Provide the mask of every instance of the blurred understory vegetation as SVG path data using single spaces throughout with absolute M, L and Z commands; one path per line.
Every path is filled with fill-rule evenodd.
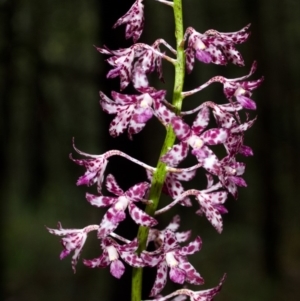
M 1 162 L 1 213 L 0 288 L 0 300 L 10 301 L 69 300 L 129 300 L 131 275 L 128 267 L 122 280 L 114 280 L 107 269 L 90 270 L 79 263 L 76 275 L 72 273 L 69 257 L 61 262 L 58 257 L 61 248 L 58 238 L 48 234 L 43 226 L 55 227 L 58 220 L 67 228 L 78 228 L 98 222 L 105 211 L 89 206 L 84 197 L 86 191 L 95 192 L 95 188 L 75 187 L 76 179 L 85 171 L 68 160 L 68 155 L 72 150 L 71 138 L 75 136 L 77 148 L 90 153 L 101 153 L 109 149 L 120 149 L 150 164 L 155 165 L 164 133 L 163 129 L 155 120 L 151 120 L 142 133 L 129 143 L 125 134 L 115 139 L 108 136 L 108 126 L 113 116 L 104 115 L 99 106 L 99 89 L 109 96 L 111 90 L 119 90 L 119 79 L 106 80 L 105 76 L 109 68 L 104 56 L 98 53 L 92 45 L 107 46 L 112 49 L 131 46 L 131 41 L 124 40 L 124 26 L 112 31 L 112 24 L 129 9 L 133 1 L 59 0 L 0 0 L 0 40 Z M 206 281 L 204 288 L 215 286 L 225 271 L 228 275 L 222 291 L 215 299 L 222 301 L 232 300 L 257 301 L 297 300 L 300 281 L 299 198 L 297 191 L 299 183 L 300 92 L 299 75 L 300 62 L 298 55 L 300 44 L 300 2 L 292 0 L 210 1 L 190 0 L 183 1 L 185 26 L 192 26 L 201 33 L 212 27 L 222 32 L 238 30 L 251 22 L 252 36 L 248 42 L 238 47 L 247 63 L 243 69 L 235 66 L 219 67 L 197 63 L 193 73 L 187 76 L 185 88 L 190 89 L 201 84 L 214 75 L 221 74 L 229 78 L 247 74 L 254 59 L 258 61 L 258 70 L 254 78 L 264 75 L 266 79 L 262 87 L 255 92 L 258 120 L 246 136 L 246 144 L 253 146 L 255 156 L 245 159 L 247 166 L 245 177 L 249 187 L 240 190 L 239 201 L 227 200 L 229 214 L 224 217 L 224 231 L 220 236 L 204 218 L 198 218 L 192 209 L 181 209 L 183 230 L 193 229 L 193 237 L 199 234 L 203 241 L 203 249 L 190 259 Z M 146 23 L 141 42 L 150 43 L 160 37 L 174 45 L 173 17 L 170 8 L 151 0 L 145 0 Z M 146 179 L 144 171 L 123 159 L 111 158 L 108 171 L 115 175 L 122 188 L 126 189 L 137 182 Z M 201 102 L 210 99 L 220 103 L 225 101 L 221 86 L 215 85 L 193 97 L 184 104 L 184 109 L 192 108 Z M 173 68 L 164 62 L 164 76 L 166 84 L 160 83 L 153 75 L 149 76 L 154 86 L 167 90 L 171 98 Z M 92 234 L 82 254 L 82 258 L 94 258 L 100 255 L 99 243 Z M 145 284 L 145 298 L 151 287 L 154 277 L 153 270 L 147 270 Z M 118 229 L 122 235 L 129 231 L 132 239 L 135 235 L 136 228 L 129 222 Z M 205 187 L 204 176 L 199 174 L 190 187 Z M 161 218 L 162 228 L 176 212 L 175 208 L 169 215 Z M 165 291 L 177 287 L 169 285 Z

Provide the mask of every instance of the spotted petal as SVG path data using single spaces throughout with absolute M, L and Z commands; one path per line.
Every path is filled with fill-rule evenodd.
M 120 221 L 125 219 L 125 214 L 122 210 L 122 212 L 120 212 L 113 207 L 111 207 L 106 213 L 103 217 L 99 227 L 98 234 L 97 233 L 98 238 L 102 238 L 102 239 L 106 237 L 112 232 L 116 229 Z M 123 213 L 123 215 L 120 215 L 120 213 Z
M 105 249 L 100 257 L 89 260 L 84 259 L 83 261 L 84 265 L 85 265 L 91 268 L 104 268 L 108 266 L 109 266 L 110 262 L 107 251 Z
M 116 137 L 123 133 L 126 129 L 127 128 L 132 114 L 134 110 L 134 105 L 130 105 L 132 106 L 129 106 L 125 109 L 119 111 L 119 114 L 114 118 L 110 124 L 109 128 L 109 132 L 112 137 Z
M 152 288 L 150 293 L 150 297 L 153 297 L 160 293 L 165 286 L 167 281 L 167 265 L 165 262 L 161 262 L 158 266 L 157 273 L 154 284 Z
M 218 206 L 224 203 L 227 198 L 227 194 L 224 190 L 219 192 L 205 193 L 200 193 L 197 195 L 197 199 L 199 202 L 200 208 L 196 213 L 200 215 L 204 213 L 209 221 L 218 232 L 221 233 L 223 228 L 223 224 L 221 214 L 227 212 L 223 210 L 223 208 Z
M 187 143 L 183 142 L 176 144 L 170 149 L 169 149 L 167 153 L 161 157 L 161 161 L 167 164 L 167 165 L 175 167 L 176 166 L 185 159 L 188 154 L 188 152 L 189 148 Z
M 106 187 L 108 191 L 118 196 L 120 196 L 124 194 L 124 192 L 119 186 L 116 181 L 115 177 L 111 174 L 109 174 L 106 178 Z
M 218 33 L 222 38 L 223 39 L 229 42 L 231 42 L 236 44 L 240 44 L 245 42 L 249 37 L 251 33 L 249 31 L 251 24 L 248 24 L 240 30 L 235 32 L 218 32 Z
M 74 159 L 71 153 L 69 156 L 72 161 L 79 165 L 83 166 L 87 169 L 84 175 L 80 177 L 77 181 L 76 185 L 85 185 L 90 186 L 96 183 L 97 183 L 97 189 L 100 195 L 101 193 L 102 187 L 102 183 L 104 179 L 104 174 L 108 161 L 105 157 L 104 155 L 91 155 L 87 153 L 81 151 L 75 147 L 74 142 L 73 143 L 73 147 L 78 154 L 88 157 L 87 159 Z
M 176 116 L 173 119 L 172 117 L 171 123 L 174 131 L 178 139 L 182 140 L 189 135 L 191 130 L 190 129 L 189 125 L 186 124 L 180 117 Z
M 98 196 L 88 193 L 87 192 L 85 196 L 87 200 L 91 205 L 98 207 L 105 207 L 110 206 L 116 202 L 118 200 L 114 197 L 100 196 Z
M 204 129 L 208 126 L 209 120 L 209 108 L 207 107 L 205 107 L 201 109 L 197 115 L 197 116 L 193 123 L 192 129 L 196 135 L 200 135 Z
M 185 50 L 186 58 L 186 65 L 187 73 L 190 74 L 194 67 L 195 61 L 195 57 L 194 50 L 192 48 L 188 48 Z
M 128 189 L 125 194 L 126 194 L 127 198 L 128 197 L 134 201 L 139 201 L 143 198 L 149 187 L 149 183 L 147 182 L 142 182 L 140 183 L 135 185 Z
M 226 140 L 228 136 L 228 132 L 226 129 L 218 128 L 214 128 L 206 131 L 201 135 L 201 140 L 202 138 L 204 142 L 209 145 L 223 144 Z
M 193 254 L 201 249 L 202 243 L 202 241 L 200 237 L 198 236 L 195 240 L 191 242 L 186 246 L 182 247 L 179 251 L 176 252 L 182 256 L 184 256 Z
M 180 182 L 181 181 L 177 180 L 176 175 L 172 174 L 167 174 L 163 189 L 163 192 L 169 195 L 174 199 L 181 195 L 184 191 L 184 187 L 183 186 Z M 190 200 L 189 197 L 187 197 L 180 201 L 180 203 L 181 205 L 189 207 L 192 205 Z M 193 171 L 194 173 L 195 176 L 195 171 Z
M 235 47 L 231 44 L 227 44 L 222 47 L 222 50 L 227 60 L 228 61 L 236 65 L 241 67 L 244 66 L 244 61 L 239 51 L 237 51 Z
M 179 268 L 185 272 L 185 281 L 191 284 L 196 285 L 200 285 L 204 283 L 204 280 L 196 270 L 185 258 L 181 257 L 180 259 Z
M 137 239 L 134 239 L 133 241 L 129 243 L 124 245 L 120 245 L 118 248 L 118 250 L 122 259 L 128 264 L 131 266 L 136 267 L 143 267 L 146 265 L 145 264 L 141 257 L 140 257 L 135 253 L 136 249 L 137 251 L 138 245 Z
M 152 217 L 137 207 L 132 203 L 129 203 L 128 206 L 129 213 L 134 221 L 139 225 L 142 225 L 146 227 L 152 227 L 158 224 L 157 220 Z
M 61 224 L 59 221 L 58 225 L 58 229 L 47 228 L 48 232 L 52 234 L 60 236 L 66 236 L 61 239 L 61 245 L 62 243 L 64 249 L 63 250 L 60 254 L 60 259 L 64 259 L 67 256 L 72 252 L 74 252 L 71 263 L 74 273 L 77 272 L 75 268 L 79 258 L 81 252 L 87 238 L 87 232 L 89 232 L 85 230 L 89 227 L 87 227 L 83 229 L 63 229 Z
M 142 3 L 143 0 L 136 0 L 129 10 L 125 15 L 118 19 L 118 21 L 114 24 L 113 28 L 115 28 L 123 24 L 127 24 L 126 27 L 126 31 L 125 35 L 126 39 L 133 38 L 135 44 L 140 37 L 141 36 L 144 24 L 144 6 Z

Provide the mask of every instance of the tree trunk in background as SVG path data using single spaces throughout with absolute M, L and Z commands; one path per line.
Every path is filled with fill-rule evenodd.
M 42 82 L 45 75 L 44 70 L 44 65 L 41 56 L 41 36 L 43 33 L 43 28 L 44 24 L 43 19 L 44 14 L 42 8 L 39 3 L 36 8 L 41 13 L 32 15 L 32 20 L 29 53 L 29 59 L 32 63 L 33 75 L 31 79 L 31 85 L 28 89 L 31 96 L 28 100 L 28 111 L 29 116 L 27 121 L 30 135 L 28 138 L 28 150 L 26 150 L 29 163 L 28 168 L 27 191 L 25 201 L 27 203 L 35 208 L 41 205 L 41 194 L 46 183 L 46 166 L 45 157 L 46 151 L 45 140 L 46 138 L 44 125 L 47 121 L 47 105 Z
M 286 23 L 280 21 L 283 17 L 284 10 L 280 9 L 275 9 L 268 10 L 268 15 L 264 14 L 263 9 L 268 1 L 262 1 L 254 0 L 243 4 L 252 21 L 252 30 L 257 33 L 263 30 L 263 34 L 256 36 L 253 45 L 253 51 L 255 59 L 259 61 L 259 71 L 263 73 L 267 81 L 263 82 L 264 89 L 260 93 L 262 101 L 259 104 L 259 118 L 257 124 L 260 128 L 255 131 L 260 142 L 258 154 L 258 163 L 262 163 L 258 167 L 263 181 L 261 193 L 259 197 L 261 201 L 262 214 L 261 214 L 263 250 L 263 264 L 267 276 L 275 280 L 279 278 L 281 270 L 279 255 L 279 247 L 281 242 L 280 213 L 278 188 L 275 177 L 282 162 L 276 162 L 276 155 L 275 150 L 280 148 L 280 138 L 282 130 L 281 124 L 284 123 L 284 120 L 279 121 L 277 117 L 282 118 L 284 114 L 284 111 L 278 116 L 278 110 L 282 97 L 283 89 L 286 76 L 285 72 L 276 72 L 274 61 L 284 61 L 284 54 L 279 44 L 284 43 L 281 39 L 277 40 L 278 44 L 272 38 L 272 32 L 276 26 L 273 22 L 284 24 Z M 275 53 L 280 57 L 270 56 L 268 48 L 271 45 L 275 46 Z M 271 6 L 275 5 L 279 8 L 281 5 L 281 1 L 269 1 Z M 276 36 L 284 37 L 284 34 L 277 31 Z M 282 26 L 280 30 L 284 30 L 284 26 Z M 265 19 L 260 19 L 263 15 Z M 277 122 L 273 121 L 277 118 Z
M 1 133 L 0 162 L 0 170 L 1 176 L 0 193 L 1 199 L 0 204 L 0 241 L 4 242 L 4 232 L 6 228 L 6 224 L 8 221 L 6 214 L 7 210 L 7 202 L 5 201 L 6 195 L 5 196 L 6 191 L 5 186 L 7 185 L 10 172 L 9 170 L 8 161 L 10 150 L 11 118 L 13 111 L 11 108 L 12 95 L 14 87 L 14 77 L 15 75 L 13 63 L 14 40 L 13 21 L 16 1 L 12 0 L 6 2 L 2 7 L 0 12 L 1 20 L 1 26 L 3 31 L 4 43 L 4 47 L 1 56 L 1 64 L 3 69 L 2 88 L 2 95 L 0 95 L 1 109 L 2 112 L 1 117 L 1 125 L 0 129 Z M 7 268 L 5 264 L 5 259 L 4 248 L 0 248 L 0 279 L 5 279 Z M 0 299 L 5 301 L 7 294 L 4 280 L 0 284 Z

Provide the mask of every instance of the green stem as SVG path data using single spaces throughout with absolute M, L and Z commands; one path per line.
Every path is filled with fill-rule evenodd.
M 177 60 L 175 66 L 175 77 L 173 95 L 172 103 L 176 110 L 176 114 L 180 113 L 182 105 L 183 98 L 181 94 L 183 89 L 185 70 L 185 60 L 184 47 L 182 42 L 184 33 L 183 29 L 182 6 L 182 0 L 174 0 L 174 7 L 173 5 L 175 24 L 175 31 L 177 55 Z M 153 217 L 157 208 L 159 201 L 164 181 L 167 173 L 166 168 L 166 164 L 162 163 L 159 158 L 156 170 L 153 175 L 149 196 L 149 199 L 153 202 L 151 205 L 147 205 L 145 212 Z M 132 292 L 131 301 L 141 301 L 143 268 L 133 268 L 132 281 Z M 168 149 L 172 147 L 175 141 L 176 137 L 171 126 L 170 125 L 167 129 L 165 140 L 161 150 L 160 157 L 166 153 Z M 138 251 L 139 253 L 145 250 L 146 246 L 149 229 L 146 227 L 140 226 L 138 230 L 138 235 L 139 247 Z

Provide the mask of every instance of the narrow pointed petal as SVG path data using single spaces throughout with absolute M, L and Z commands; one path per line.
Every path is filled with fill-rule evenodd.
M 240 153 L 245 156 L 253 156 L 253 152 L 252 148 L 248 146 L 242 145 L 240 149 L 239 150 Z
M 250 98 L 243 95 L 238 95 L 240 96 L 236 96 L 237 101 L 242 105 L 245 109 L 256 110 L 256 103 Z
M 149 188 L 149 185 L 151 185 L 147 182 L 142 182 L 140 183 L 135 185 L 130 188 L 126 191 L 126 196 L 134 201 L 138 201 L 142 199 L 146 193 Z
M 196 135 L 200 135 L 204 129 L 208 126 L 209 120 L 209 108 L 207 107 L 205 107 L 201 109 L 197 115 L 197 116 L 193 123 L 192 128 Z
M 154 256 L 150 255 L 147 251 L 145 251 L 141 253 L 141 257 L 146 264 L 147 266 L 152 267 L 158 266 L 158 265 L 162 260 L 162 256 Z
M 132 83 L 133 85 L 136 90 L 142 92 L 140 93 L 144 92 L 142 90 L 148 87 L 149 87 L 149 82 L 146 74 L 142 66 L 140 66 L 136 63 L 134 66 L 132 73 L 132 79 L 131 77 Z
M 115 195 L 120 196 L 124 194 L 124 192 L 119 186 L 116 181 L 115 177 L 111 174 L 109 174 L 106 178 L 106 187 L 108 191 Z
M 185 271 L 185 280 L 189 283 L 195 285 L 200 285 L 204 283 L 204 280 L 192 265 L 187 261 L 186 260 L 182 260 L 179 265 L 179 269 L 180 268 Z
M 120 253 L 129 252 L 129 253 L 133 253 L 137 250 L 138 246 L 138 241 L 136 237 L 135 239 L 128 243 L 123 245 L 118 245 L 118 249 Z
M 117 199 L 114 197 L 98 196 L 88 193 L 87 192 L 85 196 L 87 200 L 91 205 L 98 207 L 105 207 L 110 206 L 115 203 Z
M 100 104 L 104 112 L 108 113 L 109 114 L 116 114 L 118 112 L 118 108 L 116 103 L 114 103 L 114 101 L 107 97 L 104 93 L 100 91 L 99 93 L 100 95 Z
M 122 94 L 115 91 L 112 91 L 111 94 L 113 98 L 115 103 L 119 106 L 125 106 L 129 105 L 134 104 L 137 102 L 137 96 L 135 95 Z
M 190 129 L 189 125 L 186 124 L 182 119 L 182 118 L 175 116 L 177 117 L 172 118 L 172 119 L 171 123 L 174 131 L 178 139 L 182 140 L 190 134 Z
M 110 262 L 108 255 L 106 251 L 104 251 L 102 255 L 99 257 L 94 259 L 88 260 L 84 259 L 83 261 L 84 265 L 85 265 L 91 268 L 104 268 L 108 266 L 109 266 Z
M 124 252 L 120 253 L 121 258 L 128 264 L 133 267 L 144 267 L 145 265 L 144 261 L 136 254 L 127 252 Z
M 213 113 L 215 117 L 217 123 L 219 127 L 226 128 L 231 128 L 237 125 L 237 123 L 233 115 L 226 111 L 221 109 L 219 106 L 215 105 L 213 109 Z
M 115 215 L 115 211 L 111 207 L 106 213 L 103 217 L 99 227 L 98 234 L 98 238 L 102 238 L 102 239 L 106 237 L 117 228 L 118 224 L 118 223 L 113 222 L 113 216 Z
M 160 293 L 165 286 L 167 281 L 167 267 L 166 263 L 163 262 L 159 264 L 157 271 L 157 273 L 154 284 L 151 290 L 150 297 L 153 297 Z
M 230 128 L 231 133 L 242 133 L 246 131 L 247 130 L 252 127 L 255 122 L 257 118 L 255 118 L 253 119 L 248 121 L 232 128 L 231 130 Z
M 150 108 L 149 110 L 142 112 L 144 113 L 139 114 L 135 114 L 133 115 L 131 120 L 130 120 L 128 128 L 128 133 L 130 137 L 134 134 L 137 134 L 143 130 L 145 126 L 147 121 L 153 116 L 152 111 Z
M 186 56 L 186 65 L 187 73 L 190 74 L 194 67 L 195 61 L 195 57 L 194 50 L 190 48 L 187 48 L 185 52 Z
M 193 254 L 201 249 L 202 243 L 202 241 L 200 237 L 198 236 L 195 240 L 191 242 L 186 246 L 182 247 L 179 252 L 180 255 L 183 256 L 189 255 Z
M 223 228 L 223 223 L 221 215 L 221 212 L 219 211 L 217 206 L 214 206 L 214 204 L 211 200 L 210 198 L 211 198 L 210 194 L 200 194 L 197 196 L 198 202 L 199 200 L 200 209 L 196 212 L 198 215 L 202 215 L 204 213 L 207 219 L 218 232 L 219 233 L 221 233 Z
M 143 0 L 136 0 L 127 13 L 123 16 L 117 20 L 113 27 L 114 28 L 123 24 L 127 24 L 126 26 L 126 30 L 125 35 L 126 39 L 133 38 L 135 44 L 140 37 L 141 36 L 144 24 L 144 6 L 142 3 Z
M 227 60 L 232 63 L 236 65 L 241 67 L 244 66 L 244 61 L 240 53 L 235 48 L 232 44 L 227 44 L 222 47 L 223 52 Z
M 236 184 L 232 181 L 228 179 L 227 180 L 223 182 L 224 187 L 225 187 L 232 196 L 236 199 L 238 198 L 238 193 Z
M 187 143 L 183 142 L 180 143 L 175 145 L 170 149 L 169 149 L 167 153 L 161 157 L 161 161 L 169 165 L 170 166 L 176 166 L 184 160 L 188 154 L 189 147 Z
M 210 202 L 214 204 L 223 204 L 226 200 L 228 196 L 228 193 L 225 191 L 219 191 L 215 192 L 212 192 L 206 195 Z
M 121 111 L 112 121 L 109 127 L 109 132 L 112 137 L 116 137 L 123 133 L 126 129 L 129 123 L 130 119 L 131 116 L 134 109 L 134 106 L 128 106 L 127 109 Z
M 249 37 L 251 33 L 249 31 L 251 24 L 248 24 L 240 30 L 235 32 L 219 32 L 220 35 L 229 42 L 232 42 L 236 44 L 240 44 L 246 42 Z
M 164 241 L 164 251 L 165 253 L 177 248 L 179 247 L 178 242 L 177 242 L 175 233 L 169 230 L 165 230 Z
M 204 142 L 209 145 L 223 144 L 226 140 L 228 136 L 228 132 L 226 129 L 218 128 L 214 128 L 208 130 L 201 135 L 201 140 L 202 138 Z
M 157 220 L 152 217 L 137 207 L 132 203 L 129 203 L 128 207 L 129 213 L 132 218 L 138 225 L 142 225 L 146 227 L 152 227 L 158 224 Z
M 247 187 L 247 183 L 246 182 L 243 178 L 234 176 L 230 176 L 232 177 L 229 177 L 230 181 L 237 185 L 238 186 L 243 187 Z

